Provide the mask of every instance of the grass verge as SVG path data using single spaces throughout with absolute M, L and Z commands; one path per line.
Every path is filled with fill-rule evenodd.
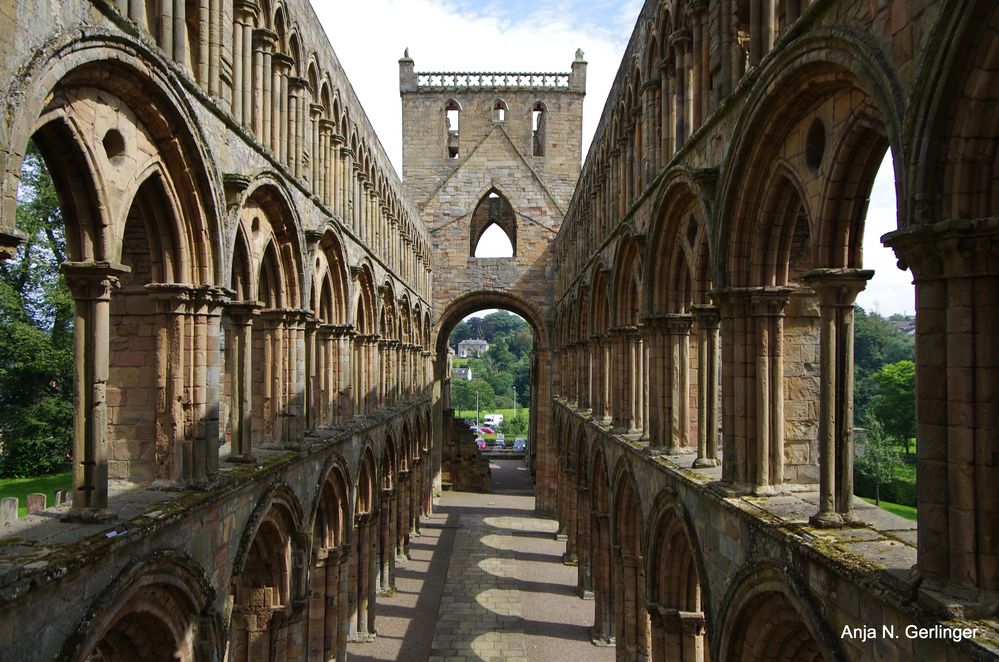
M 917 520 L 917 510 L 915 507 L 887 502 L 882 500 L 879 507 L 887 511 L 910 520 L 915 521 Z M 864 501 L 874 504 L 875 500 L 871 498 L 861 497 Z

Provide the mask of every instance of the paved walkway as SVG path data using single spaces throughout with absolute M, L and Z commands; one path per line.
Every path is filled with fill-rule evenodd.
M 534 498 L 528 472 L 518 460 L 492 460 L 493 494 L 446 492 L 434 515 L 423 523 L 422 536 L 411 541 L 412 560 L 397 568 L 397 594 L 378 598 L 376 623 L 379 635 L 373 643 L 349 645 L 348 657 L 355 660 L 394 660 L 444 662 L 535 662 L 570 659 L 574 662 L 612 661 L 614 650 L 593 647 L 587 632 L 593 617 L 593 602 L 580 600 L 575 593 L 576 569 L 560 563 L 565 543 L 554 541 L 555 521 L 533 518 Z

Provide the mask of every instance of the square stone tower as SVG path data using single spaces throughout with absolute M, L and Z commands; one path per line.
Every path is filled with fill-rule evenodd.
M 413 199 L 421 206 L 425 205 L 444 181 L 470 161 L 470 157 L 495 133 L 503 134 L 526 168 L 538 177 L 564 210 L 568 204 L 580 170 L 583 101 L 585 93 L 586 67 L 582 51 L 577 51 L 570 73 L 417 72 L 408 52 L 399 62 L 403 129 L 403 177 Z

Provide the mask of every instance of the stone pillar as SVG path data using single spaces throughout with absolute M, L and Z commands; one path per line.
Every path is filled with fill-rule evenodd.
M 195 384 L 188 382 L 188 375 L 195 362 L 189 340 L 193 340 L 194 329 L 187 316 L 192 290 L 189 286 L 177 284 L 151 284 L 144 287 L 156 306 L 156 403 L 152 412 L 155 426 L 155 479 L 177 487 L 187 480 L 194 480 L 194 473 L 200 473 L 200 483 L 204 482 L 204 457 L 199 453 L 200 467 L 194 471 L 195 453 L 190 425 L 185 420 L 185 409 L 192 413 L 191 400 Z
M 820 359 L 821 363 L 819 422 L 820 481 L 819 494 L 819 512 L 810 519 L 815 526 L 837 526 L 853 520 L 853 429 L 854 310 L 856 297 L 873 275 L 873 270 L 848 269 L 818 269 L 804 273 L 804 280 L 818 295 L 821 317 Z
M 318 331 L 321 324 L 321 320 L 314 318 L 305 320 L 305 354 L 304 383 L 305 390 L 303 414 L 306 430 L 313 430 L 321 424 L 322 416 L 321 412 L 322 408 L 320 399 L 322 391 L 322 351 L 321 342 L 318 337 Z
M 758 64 L 761 60 L 772 48 L 774 35 L 774 0 L 755 0 L 750 3 L 750 66 Z
M 665 328 L 665 315 L 656 315 L 643 318 L 646 337 L 648 370 L 646 379 L 648 383 L 648 421 L 649 453 L 658 453 L 667 446 L 669 412 L 667 406 L 668 385 L 666 368 L 668 364 L 667 360 Z
M 73 488 L 72 507 L 67 519 L 90 521 L 107 521 L 115 515 L 108 508 L 108 444 L 107 386 L 110 366 L 110 303 L 113 290 L 119 286 L 119 276 L 131 272 L 127 266 L 105 262 L 66 262 L 60 267 L 74 299 L 75 308 L 74 327 L 74 416 L 73 439 Z
M 694 320 L 698 346 L 698 432 L 697 457 L 692 465 L 696 468 L 718 466 L 717 448 L 719 419 L 719 389 L 720 365 L 718 349 L 718 335 L 720 323 L 720 314 L 718 308 L 713 306 L 695 304 L 690 307 Z
M 792 290 L 785 287 L 760 287 L 719 290 L 713 293 L 722 304 L 725 364 L 723 390 L 725 404 L 723 482 L 736 491 L 750 490 L 757 494 L 771 494 L 783 488 L 784 395 L 783 376 L 783 315 Z
M 685 141 L 691 131 L 691 112 L 692 106 L 690 98 L 691 91 L 690 78 L 690 36 L 685 28 L 681 27 L 669 36 L 674 50 L 675 75 L 674 80 L 674 92 L 676 100 L 674 117 L 675 135 L 674 149 L 678 149 Z
M 259 141 L 266 145 L 270 144 L 273 101 L 273 86 L 272 52 L 278 35 L 265 29 L 254 29 L 253 33 L 254 65 L 254 88 L 257 93 L 254 96 L 253 121 L 253 130 Z
M 924 595 L 940 605 L 950 605 L 953 598 L 935 597 L 930 593 L 944 590 L 967 597 L 961 602 L 966 617 L 993 615 L 999 588 L 999 464 L 996 460 L 996 441 L 999 437 L 999 352 L 999 316 L 996 311 L 999 287 L 995 258 L 999 241 L 996 218 L 969 220 L 950 220 L 893 232 L 885 240 L 900 258 L 900 268 L 911 267 L 916 288 L 916 385 L 918 518 L 917 565 Z
M 646 435 L 645 420 L 643 416 L 647 385 L 644 374 L 645 359 L 641 333 L 638 327 L 632 327 L 627 336 L 628 381 L 626 385 L 629 395 L 628 418 L 628 432 L 634 434 L 641 434 Z
M 225 306 L 225 315 L 229 318 L 232 331 L 232 346 L 230 350 L 232 375 L 230 379 L 231 387 L 230 421 L 229 426 L 231 445 L 230 461 L 239 462 L 254 462 L 252 451 L 253 428 L 252 377 L 254 356 L 252 339 L 253 321 L 261 307 L 258 303 L 234 302 Z
M 666 451 L 671 452 L 682 452 L 690 446 L 689 437 L 689 409 L 690 377 L 689 338 L 692 321 L 691 315 L 681 314 L 669 314 L 664 317 L 669 370 L 668 397 L 669 424 L 666 433 Z
M 279 52 L 274 52 L 271 57 L 272 76 L 271 93 L 271 110 L 270 117 L 271 121 L 270 140 L 271 149 L 275 156 L 283 163 L 287 163 L 288 157 L 288 77 L 292 69 L 294 62 L 289 56 Z
M 707 11 L 707 0 L 692 0 L 687 8 L 692 28 L 691 57 L 691 76 L 692 80 L 691 89 L 691 133 L 700 126 L 707 115 L 708 83 L 710 76 L 707 54 L 708 41 L 706 25 Z
M 613 406 L 612 391 L 614 370 L 613 359 L 613 337 L 609 331 L 601 337 L 602 352 L 603 356 L 601 362 L 601 386 L 602 392 L 601 399 L 603 412 L 597 421 L 606 424 L 611 424 L 613 420 Z

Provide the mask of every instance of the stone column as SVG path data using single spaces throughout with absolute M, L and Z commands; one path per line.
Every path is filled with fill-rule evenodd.
M 277 34 L 265 29 L 254 29 L 253 34 L 254 62 L 254 75 L 256 95 L 253 116 L 253 130 L 258 139 L 265 145 L 270 145 L 273 102 L 273 83 L 272 54 L 277 38 Z
M 718 335 L 720 323 L 720 313 L 717 307 L 695 304 L 690 307 L 694 320 L 698 346 L 698 434 L 697 457 L 692 465 L 696 468 L 716 466 L 720 464 L 717 455 L 719 419 L 719 389 L 720 365 L 718 349 Z
M 690 118 L 690 111 L 692 107 L 690 100 L 690 36 L 685 28 L 681 28 L 671 33 L 670 38 L 674 51 L 674 59 L 675 71 L 673 91 L 676 99 L 674 116 L 675 136 L 674 149 L 678 149 L 685 141 L 690 132 L 691 125 Z
M 288 77 L 294 62 L 290 57 L 280 52 L 274 52 L 271 56 L 271 90 L 270 113 L 270 147 L 275 157 L 283 163 L 287 163 L 288 107 Z
M 297 76 L 290 76 L 288 80 L 289 88 L 289 103 L 288 118 L 289 130 L 288 147 L 289 153 L 287 162 L 295 178 L 300 180 L 306 177 L 303 166 L 305 125 L 304 118 L 306 99 L 306 92 L 308 88 L 307 81 Z
M 817 293 L 821 315 L 821 330 L 820 353 L 821 366 L 819 428 L 820 477 L 819 512 L 810 519 L 815 526 L 837 526 L 853 520 L 853 386 L 853 343 L 854 309 L 856 297 L 873 275 L 873 270 L 848 269 L 817 269 L 804 273 L 804 281 Z
M 725 364 L 723 379 L 724 416 L 723 420 L 724 444 L 723 480 L 734 492 L 752 491 L 758 494 L 769 494 L 781 489 L 783 482 L 784 391 L 783 380 L 783 315 L 792 290 L 785 287 L 759 287 L 716 290 L 711 294 L 721 305 L 724 338 L 723 355 Z
M 689 355 L 689 341 L 692 317 L 686 314 L 668 314 L 664 319 L 668 349 L 669 381 L 668 398 L 670 415 L 666 443 L 667 452 L 683 452 L 690 447 L 689 432 L 690 362 Z
M 358 352 L 355 348 L 355 333 L 352 325 L 344 325 L 339 327 L 336 335 L 337 341 L 337 389 L 338 393 L 337 420 L 341 422 L 355 415 L 355 406 L 357 394 L 360 390 L 360 384 L 354 381 L 356 369 L 355 363 Z
M 661 451 L 666 447 L 668 431 L 668 415 L 667 402 L 668 384 L 666 380 L 667 373 L 665 369 L 667 365 L 665 346 L 665 317 L 661 315 L 653 315 L 642 319 L 645 332 L 646 355 L 648 370 L 645 377 L 648 383 L 647 412 L 649 446 L 646 451 L 653 454 Z
M 628 350 L 629 384 L 629 412 L 628 417 L 629 433 L 641 434 L 647 438 L 646 420 L 643 415 L 645 408 L 646 389 L 647 385 L 644 372 L 645 363 L 644 348 L 642 340 L 642 335 L 638 327 L 634 327 L 627 335 Z
M 256 303 L 234 302 L 225 306 L 225 315 L 229 318 L 232 331 L 231 364 L 231 397 L 229 426 L 231 445 L 230 461 L 239 462 L 253 462 L 252 447 L 253 432 L 252 375 L 254 357 L 252 339 L 253 321 L 259 311 L 260 305 Z
M 774 18 L 774 0 L 756 0 L 750 3 L 750 66 L 757 65 L 770 50 L 773 44 L 774 30 L 773 26 Z
M 395 587 L 395 566 L 394 515 L 392 507 L 395 495 L 395 488 L 385 488 L 381 491 L 382 496 L 379 517 L 380 521 L 379 542 L 381 552 L 379 556 L 379 589 L 382 594 L 391 594 Z
M 314 196 L 322 199 L 322 182 L 321 178 L 323 157 L 322 135 L 320 125 L 324 111 L 322 106 L 312 102 L 308 107 L 310 133 L 309 131 L 310 147 L 309 151 L 310 167 L 307 173 L 310 187 Z M 312 90 L 313 95 L 317 94 L 319 90 Z
M 127 266 L 106 262 L 66 262 L 60 267 L 75 303 L 74 330 L 74 410 L 73 443 L 73 485 L 72 508 L 66 519 L 85 521 L 106 521 L 114 518 L 114 513 L 108 509 L 108 444 L 107 386 L 110 366 L 110 303 L 113 290 L 119 286 L 119 276 L 131 272 Z
M 319 121 L 320 139 L 320 151 L 319 174 L 320 178 L 319 189 L 319 195 L 322 202 L 327 208 L 332 209 L 332 194 L 333 166 L 332 162 L 333 138 L 335 131 L 335 126 L 332 121 L 324 117 Z
M 185 408 L 191 413 L 194 385 L 187 380 L 194 362 L 193 347 L 189 346 L 193 329 L 188 318 L 192 289 L 187 285 L 158 283 L 144 286 L 156 307 L 156 364 L 157 386 L 156 403 L 152 413 L 155 427 L 156 467 L 156 478 L 168 485 L 179 486 L 189 479 L 193 481 L 195 473 L 200 473 L 200 483 L 204 482 L 204 457 L 195 458 L 192 435 L 188 433 L 192 427 L 185 419 Z M 192 465 L 198 459 L 200 466 L 196 472 Z
M 701 125 L 706 115 L 708 88 L 707 82 L 710 78 L 709 66 L 707 58 L 707 48 L 708 44 L 706 24 L 707 10 L 707 0 L 692 0 L 686 9 L 692 25 L 691 62 L 691 122 L 690 131 L 692 132 Z
M 304 416 L 307 430 L 313 430 L 321 424 L 322 367 L 322 351 L 321 342 L 318 337 L 318 331 L 321 324 L 321 320 L 314 318 L 305 320 L 305 358 L 304 381 L 305 392 L 304 403 Z
M 757 405 L 756 414 L 756 435 L 754 488 L 757 493 L 769 493 L 780 489 L 783 484 L 784 444 L 784 434 L 783 339 L 783 321 L 784 309 L 789 300 L 789 292 L 784 288 L 775 288 L 776 292 L 764 290 L 753 293 L 751 303 L 756 332 L 756 369 L 755 392 Z

